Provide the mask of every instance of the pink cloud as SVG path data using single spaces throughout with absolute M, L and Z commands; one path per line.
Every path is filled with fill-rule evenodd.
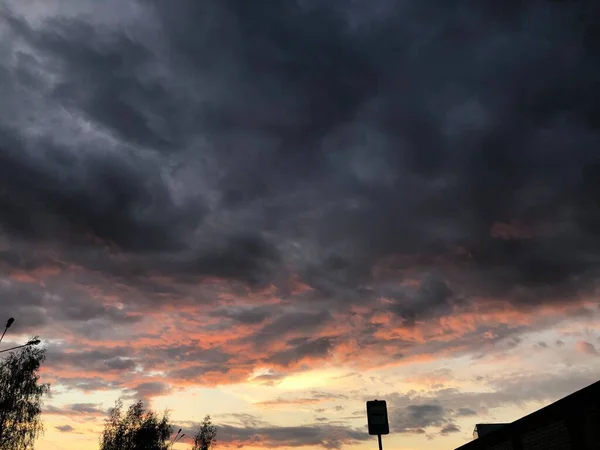
M 599 353 L 595 346 L 592 343 L 584 341 L 578 341 L 576 345 L 577 350 L 582 353 L 584 354 L 597 356 Z

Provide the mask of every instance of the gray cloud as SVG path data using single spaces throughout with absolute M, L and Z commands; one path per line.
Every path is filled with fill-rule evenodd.
M 421 254 L 426 267 L 434 264 L 426 256 L 466 250 L 457 260 L 470 275 L 469 291 L 497 293 L 520 286 L 515 302 L 537 302 L 550 297 L 562 298 L 585 288 L 597 267 L 600 244 L 595 233 L 597 160 L 593 151 L 599 141 L 593 83 L 599 73 L 597 49 L 580 14 L 582 3 L 545 5 L 543 14 L 533 6 L 513 8 L 502 16 L 487 3 L 452 9 L 441 4 L 425 20 L 418 2 L 393 4 L 380 0 L 366 12 L 350 4 L 323 6 L 285 1 L 279 5 L 185 1 L 176 11 L 165 10 L 161 2 L 145 2 L 145 14 L 124 19 L 125 28 L 59 15 L 34 25 L 4 9 L 6 29 L 27 53 L 5 44 L 3 74 L 9 114 L 0 117 L 5 132 L 1 147 L 3 230 L 27 240 L 49 241 L 70 249 L 95 245 L 90 235 L 110 242 L 139 262 L 139 271 L 186 272 L 235 278 L 255 284 L 273 280 L 280 267 L 289 267 L 326 296 L 368 284 L 372 266 L 388 256 Z M 531 232 L 503 232 L 501 240 L 490 236 L 495 223 L 512 224 L 518 218 Z M 420 302 L 408 308 L 398 305 L 403 314 L 418 315 Z M 446 293 L 425 293 L 433 301 L 446 302 Z M 57 126 L 45 128 L 40 117 L 54 118 Z M 33 119 L 27 119 L 26 103 L 35 105 Z M 113 264 L 105 258 L 93 263 L 105 269 Z M 93 131 L 81 134 L 84 120 Z
M 284 447 L 303 447 L 308 446 L 321 447 L 329 449 L 337 449 L 371 439 L 369 435 L 363 430 L 339 425 L 319 424 L 301 426 L 279 427 L 263 423 L 262 425 L 245 426 L 241 427 L 224 424 L 218 424 L 219 436 L 219 441 L 227 445 L 260 445 L 267 448 Z M 184 430 L 187 435 L 193 435 L 199 424 L 184 424 Z
M 54 428 L 61 432 L 66 433 L 68 433 L 74 431 L 74 429 L 72 426 L 68 425 L 59 425 L 61 426 L 57 426 Z
M 258 307 L 242 309 L 222 309 L 212 312 L 211 314 L 218 317 L 230 318 L 237 322 L 250 325 L 262 323 L 271 316 L 273 312 L 273 307 Z
M 0 316 L 5 317 L 16 316 L 17 320 L 14 325 L 24 332 L 34 332 L 44 326 L 60 323 L 71 326 L 81 334 L 91 337 L 99 335 L 109 326 L 134 324 L 140 320 L 139 316 L 134 316 L 128 308 L 120 310 L 113 306 L 107 305 L 92 296 L 87 290 L 75 285 L 70 285 L 63 279 L 49 281 L 43 286 L 33 282 L 21 283 L 6 277 L 0 285 L 0 294 L 3 300 L 0 306 Z
M 71 410 L 75 412 L 82 413 L 95 414 L 102 411 L 98 408 L 98 406 L 94 404 L 84 403 L 78 403 L 70 405 Z
M 104 361 L 107 367 L 112 370 L 133 370 L 136 366 L 135 360 L 124 358 L 114 358 Z
M 135 387 L 126 389 L 126 397 L 147 402 L 153 397 L 167 394 L 171 391 L 171 387 L 168 383 L 157 381 L 150 381 L 137 384 Z
M 322 358 L 326 356 L 334 345 L 329 338 L 318 338 L 313 340 L 308 340 L 296 346 L 280 352 L 274 353 L 267 358 L 267 362 L 273 363 L 284 366 L 288 366 L 300 361 L 305 358 Z
M 397 292 L 384 293 L 384 296 L 395 300 L 395 302 L 392 307 L 393 311 L 404 319 L 405 323 L 414 325 L 415 320 L 426 318 L 426 315 L 447 315 L 451 310 L 456 301 L 453 297 L 453 292 L 444 281 L 430 275 L 427 275 L 422 281 L 418 288 L 411 293 L 406 293 L 407 289 Z
M 401 433 L 413 433 L 422 434 L 425 428 L 445 426 L 447 422 L 445 409 L 439 404 L 412 404 L 403 409 L 395 409 L 392 419 L 392 426 L 395 431 Z
M 206 348 L 195 340 L 174 345 L 159 345 L 147 347 L 102 346 L 98 345 L 86 346 L 79 344 L 48 344 L 47 349 L 47 357 L 46 364 L 50 370 L 47 376 L 64 386 L 85 391 L 124 388 L 128 389 L 128 396 L 146 398 L 165 393 L 169 386 L 161 382 L 157 384 L 153 380 L 149 383 L 139 383 L 150 371 L 164 371 L 172 381 L 193 380 L 202 383 L 204 374 L 213 373 L 226 374 L 238 364 L 249 364 L 246 358 L 239 359 L 215 346 Z M 108 381 L 101 378 L 105 374 L 118 374 L 118 380 Z M 75 370 L 81 377 L 60 376 L 65 372 L 69 373 Z
M 432 429 L 437 429 L 442 436 L 461 431 L 454 421 L 469 417 L 475 422 L 489 416 L 490 412 L 497 408 L 509 405 L 522 406 L 530 402 L 553 402 L 596 381 L 596 374 L 591 371 L 579 373 L 566 372 L 562 374 L 517 376 L 487 381 L 488 392 L 470 392 L 453 388 L 434 389 L 426 393 L 413 391 L 405 393 L 393 393 L 385 396 L 391 407 L 390 426 L 394 432 L 425 435 Z
M 266 422 L 258 417 L 251 414 L 245 413 L 229 413 L 222 416 L 229 418 L 229 417 L 233 418 L 236 426 L 240 425 L 246 428 L 258 427 L 262 427 L 269 426 L 268 422 Z M 227 421 L 227 424 L 231 424 L 231 422 Z
M 454 433 L 460 432 L 460 428 L 455 425 L 451 424 L 444 426 L 440 431 L 442 435 L 446 435 Z
M 271 322 L 266 324 L 254 335 L 254 341 L 259 348 L 264 344 L 268 344 L 274 341 L 279 341 L 290 333 L 300 333 L 308 335 L 313 335 L 318 332 L 321 328 L 331 321 L 331 314 L 327 311 L 306 312 L 296 311 L 282 313 Z M 298 347 L 297 351 L 301 353 L 318 344 L 307 344 L 307 338 L 296 338 L 298 339 L 288 341 L 291 347 Z
M 106 414 L 106 410 L 100 407 L 100 405 L 91 403 L 75 403 L 73 404 L 69 404 L 62 407 L 58 407 L 50 405 L 44 408 L 44 414 L 61 415 L 77 417 L 82 416 L 87 416 L 98 417 Z M 68 431 L 74 430 L 72 429 Z
M 254 404 L 268 407 L 282 405 L 291 405 L 314 404 L 343 399 L 348 399 L 348 395 L 329 392 L 315 391 L 310 391 L 306 397 L 281 397 L 271 400 L 262 401 Z M 323 412 L 326 410 L 318 407 L 314 412 Z M 336 407 L 337 412 L 341 410 L 341 407 Z
M 456 414 L 456 416 L 461 417 L 466 417 L 473 416 L 477 414 L 477 412 L 469 408 L 462 407 L 464 408 L 459 408 Z
M 203 382 L 203 375 L 214 372 L 225 375 L 230 371 L 226 364 L 204 364 L 202 365 L 195 365 L 181 369 L 173 370 L 168 373 L 174 380 L 186 380 L 195 381 L 199 383 Z
M 597 381 L 597 374 L 592 369 L 578 372 L 566 371 L 556 374 L 516 374 L 512 377 L 490 380 L 486 382 L 480 381 L 489 389 L 485 392 L 471 392 L 454 388 L 436 389 L 426 393 L 421 392 L 393 393 L 385 396 L 387 402 L 395 408 L 390 415 L 390 424 L 397 432 L 415 432 L 419 433 L 427 427 L 443 427 L 453 424 L 455 420 L 473 416 L 473 421 L 480 420 L 475 417 L 487 417 L 495 408 L 504 407 L 508 405 L 522 406 L 530 402 L 538 402 L 551 403 L 569 394 L 585 387 Z
M 348 399 L 347 395 L 343 394 L 337 394 L 329 392 L 317 391 L 311 391 L 311 394 L 313 398 L 322 399 Z
M 110 371 L 128 372 L 135 368 L 135 362 L 129 358 L 131 351 L 128 347 L 100 348 L 94 349 L 79 349 L 79 351 L 61 346 L 49 345 L 47 351 L 47 361 L 50 366 L 81 369 L 94 370 L 101 372 Z
M 53 376 L 53 374 L 49 374 L 49 378 L 53 381 L 53 385 L 58 385 L 73 389 L 80 390 L 86 392 L 92 392 L 117 389 L 124 387 L 123 383 L 118 381 L 107 381 L 97 376 L 93 377 L 71 377 Z

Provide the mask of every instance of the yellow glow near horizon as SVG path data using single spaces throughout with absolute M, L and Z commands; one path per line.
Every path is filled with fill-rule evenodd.
M 315 370 L 301 373 L 284 378 L 281 383 L 279 383 L 278 388 L 286 390 L 300 390 L 328 386 L 335 383 L 335 379 L 344 375 L 347 371 L 339 369 L 324 369 L 322 370 Z

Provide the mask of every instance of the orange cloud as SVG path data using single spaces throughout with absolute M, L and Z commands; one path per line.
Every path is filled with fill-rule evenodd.
M 598 356 L 599 354 L 598 350 L 596 348 L 592 343 L 584 341 L 578 341 L 576 345 L 577 350 L 582 353 L 589 355 Z

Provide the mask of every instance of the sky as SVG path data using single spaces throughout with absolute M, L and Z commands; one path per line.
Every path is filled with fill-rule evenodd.
M 377 443 L 366 431 L 365 400 L 387 400 L 391 434 L 384 438 L 384 448 L 438 450 L 454 448 L 470 440 L 475 423 L 511 421 L 598 380 L 600 371 L 600 303 L 597 295 L 600 264 L 600 38 L 593 22 L 600 12 L 600 2 L 391 0 L 3 0 L 0 13 L 0 320 L 17 319 L 1 346 L 17 345 L 38 334 L 48 351 L 41 378 L 53 386 L 44 406 L 45 431 L 35 450 L 96 450 L 106 412 L 120 396 L 128 403 L 141 398 L 158 413 L 168 409 L 174 425 L 190 434 L 207 413 L 219 427 L 218 448 L 273 449 L 368 449 Z M 187 437 L 176 448 L 189 449 Z

